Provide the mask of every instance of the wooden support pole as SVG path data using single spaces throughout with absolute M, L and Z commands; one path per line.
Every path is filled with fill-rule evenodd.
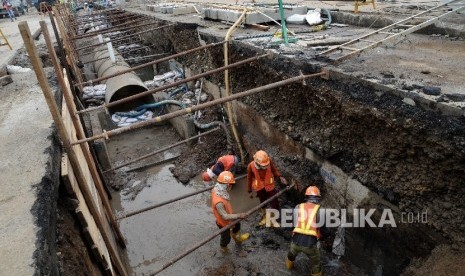
M 41 65 L 41 61 L 31 35 L 30 30 L 26 21 L 21 21 L 18 26 L 27 51 L 46 101 L 51 113 L 60 138 L 67 153 L 72 167 L 81 190 L 91 213 L 95 220 L 96 224 L 100 230 L 117 269 L 121 275 L 127 275 L 126 269 L 120 259 L 117 250 L 111 246 L 111 242 L 103 226 L 103 220 L 97 208 L 92 199 L 92 194 L 89 188 L 85 183 L 85 178 L 79 164 L 78 158 L 71 145 L 70 138 L 67 133 L 59 110 L 54 98 L 53 93 L 49 85 L 44 71 Z
M 83 127 L 77 114 L 77 110 L 73 100 L 73 97 L 65 82 L 62 69 L 53 46 L 49 32 L 45 21 L 40 21 L 40 25 L 44 36 L 55 71 L 60 88 L 64 96 L 66 104 L 71 115 L 71 117 L 76 133 L 78 139 L 86 138 Z M 117 239 L 122 247 L 125 248 L 125 242 L 117 224 L 114 216 L 105 190 L 103 186 L 104 185 L 98 173 L 96 165 L 90 150 L 89 145 L 81 146 L 81 147 L 90 170 L 93 179 L 100 196 L 110 222 L 116 234 Z

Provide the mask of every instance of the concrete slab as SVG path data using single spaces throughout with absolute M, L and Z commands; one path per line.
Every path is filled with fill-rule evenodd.
M 57 275 L 55 244 L 56 198 L 59 181 L 59 144 L 56 138 L 52 119 L 34 72 L 30 72 L 11 75 L 14 82 L 0 89 L 0 155 L 2 159 L 0 166 L 0 174 L 3 178 L 0 182 L 0 242 L 0 263 L 2 264 L 1 275 Z M 18 22 L 10 22 L 4 19 L 0 24 L 14 48 L 13 52 L 2 47 L 0 57 L 1 64 L 4 68 L 7 62 L 13 58 L 14 52 L 22 46 L 22 40 L 17 27 Z M 38 23 L 41 18 L 37 14 L 18 18 L 21 19 L 27 18 L 32 32 L 36 32 L 39 27 Z M 48 69 L 48 76 L 53 77 L 53 71 Z

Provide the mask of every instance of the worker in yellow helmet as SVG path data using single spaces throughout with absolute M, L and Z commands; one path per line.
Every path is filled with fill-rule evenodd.
M 240 218 L 242 219 L 246 217 L 246 213 L 241 213 L 237 214 L 233 213 L 232 207 L 230 203 L 229 192 L 228 192 L 235 183 L 234 175 L 229 171 L 224 171 L 220 173 L 212 190 L 212 207 L 213 213 L 216 219 L 216 224 L 220 229 L 228 225 L 230 222 Z M 220 247 L 223 253 L 229 252 L 227 247 L 232 237 L 238 246 L 244 241 L 248 239 L 250 235 L 249 233 L 240 234 L 240 223 L 237 223 L 230 231 L 222 232 L 220 240 Z
M 289 271 L 293 268 L 295 259 L 300 252 L 306 254 L 310 260 L 312 269 L 311 274 L 313 276 L 323 276 L 320 261 L 320 253 L 317 244 L 318 240 L 323 239 L 329 236 L 329 230 L 325 227 L 323 210 L 320 209 L 320 203 L 321 197 L 320 190 L 315 186 L 310 186 L 306 189 L 305 196 L 305 202 L 300 204 L 295 207 L 297 214 L 297 221 L 293 223 L 296 225 L 293 231 L 292 239 L 289 251 L 286 260 L 286 266 Z
M 284 185 L 287 185 L 287 181 L 280 173 L 267 153 L 262 150 L 260 150 L 255 153 L 253 161 L 248 164 L 247 171 L 247 178 L 248 192 L 252 194 L 252 189 L 256 192 L 257 196 L 262 203 L 277 193 L 275 186 L 275 178 L 279 178 Z M 269 203 L 271 209 L 279 210 L 279 203 L 277 197 Z M 266 224 L 266 209 L 262 207 L 262 217 L 259 223 L 260 227 Z M 276 227 L 280 226 L 272 218 L 272 222 L 271 226 Z

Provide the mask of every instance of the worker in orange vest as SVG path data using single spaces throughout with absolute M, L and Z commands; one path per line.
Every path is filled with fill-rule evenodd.
M 226 226 L 236 219 L 242 219 L 248 215 L 245 213 L 234 214 L 229 199 L 229 191 L 235 182 L 233 174 L 229 171 L 222 171 L 219 175 L 212 191 L 212 207 L 213 213 L 216 219 L 216 224 L 220 229 Z M 232 238 L 235 240 L 236 244 L 240 246 L 242 242 L 246 240 L 250 237 L 249 233 L 240 234 L 240 223 L 238 222 L 230 231 L 226 231 L 221 234 L 220 243 L 220 247 L 223 253 L 229 252 L 227 246 Z
M 248 164 L 247 171 L 247 178 L 248 192 L 252 194 L 252 189 L 255 191 L 261 203 L 273 196 L 277 193 L 275 186 L 275 177 L 280 179 L 281 183 L 287 186 L 287 181 L 280 173 L 266 152 L 262 150 L 260 150 L 255 153 L 253 161 Z M 260 227 L 266 224 L 266 209 L 262 207 L 262 217 L 259 223 Z M 279 203 L 277 198 L 273 199 L 269 204 L 272 209 L 279 210 Z M 273 227 L 279 227 L 275 220 L 271 220 Z
M 293 231 L 292 239 L 289 251 L 286 260 L 286 266 L 289 271 L 294 267 L 294 261 L 299 253 L 302 252 L 307 255 L 310 260 L 312 269 L 311 274 L 313 276 L 323 276 L 320 261 L 320 252 L 317 244 L 319 240 L 323 239 L 329 236 L 329 230 L 325 227 L 323 210 L 320 209 L 320 202 L 321 198 L 320 191 L 316 186 L 310 186 L 306 189 L 305 196 L 306 201 L 296 206 L 295 210 L 297 213 L 297 221 L 294 222 L 296 226 Z
M 202 174 L 202 178 L 205 184 L 210 184 L 213 178 L 218 176 L 221 172 L 225 171 L 229 171 L 233 173 L 234 174 L 236 173 L 236 169 L 238 166 L 239 159 L 236 155 L 228 154 L 230 155 L 225 155 L 220 157 L 214 165 L 205 172 Z

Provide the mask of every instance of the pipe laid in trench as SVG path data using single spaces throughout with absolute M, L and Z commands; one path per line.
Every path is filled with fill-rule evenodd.
M 188 82 L 210 75 L 221 72 L 227 69 L 240 66 L 270 55 L 268 54 L 264 54 L 262 55 L 250 58 L 222 67 L 218 68 L 187 78 L 159 87 L 155 88 L 151 90 L 128 97 L 111 103 L 105 104 L 99 106 L 88 108 L 84 110 L 79 111 L 79 113 L 83 113 L 104 108 L 109 108 L 126 102 L 131 101 L 140 97 L 148 95 L 165 90 L 169 88 L 175 87 Z
M 165 263 L 161 268 L 150 274 L 150 276 L 156 275 L 163 271 L 167 268 L 205 244 L 226 231 L 228 231 L 238 223 L 244 219 L 237 219 L 226 226 L 216 231 L 212 234 L 177 256 Z M 294 183 L 287 186 L 276 194 L 253 208 L 246 212 L 247 216 L 249 216 L 263 207 L 270 202 L 276 198 L 280 196 L 285 192 L 288 191 L 297 184 Z
M 121 215 L 116 218 L 118 220 L 124 219 L 144 212 L 155 209 L 160 207 L 189 197 L 202 193 L 212 190 L 215 186 L 211 186 L 204 188 L 197 191 L 186 194 L 157 204 L 135 211 L 126 213 Z M 248 175 L 243 175 L 241 176 L 235 177 L 236 182 L 237 181 L 241 179 L 246 177 Z
M 131 71 L 121 76 L 121 78 L 111 78 L 106 81 L 105 103 L 110 103 L 125 98 L 142 93 L 148 90 L 147 88 L 140 78 L 136 75 L 134 71 Z M 96 61 L 93 65 L 98 77 L 104 77 L 126 69 L 132 69 L 124 60 L 124 58 L 115 50 L 113 50 L 115 58 L 118 62 L 113 63 L 111 58 Z M 147 95 L 137 98 L 137 100 L 127 102 L 123 105 L 118 107 L 119 108 L 114 107 L 110 110 L 111 112 L 131 110 L 143 104 L 149 103 L 153 103 L 154 99 L 152 95 L 147 94 Z M 97 59 L 102 56 L 111 56 L 111 50 L 104 46 L 95 54 L 94 58 Z
M 100 139 L 109 139 L 110 136 L 118 135 L 132 130 L 144 127 L 187 114 L 209 107 L 248 96 L 271 89 L 299 81 L 303 81 L 308 78 L 316 77 L 320 76 L 329 80 L 329 71 L 324 70 L 323 72 L 307 75 L 302 75 L 266 85 L 231 95 L 231 96 L 218 99 L 205 103 L 194 106 L 189 108 L 183 109 L 160 116 L 158 116 L 149 120 L 110 131 L 104 131 L 104 133 L 73 142 L 72 145 L 75 145 Z

